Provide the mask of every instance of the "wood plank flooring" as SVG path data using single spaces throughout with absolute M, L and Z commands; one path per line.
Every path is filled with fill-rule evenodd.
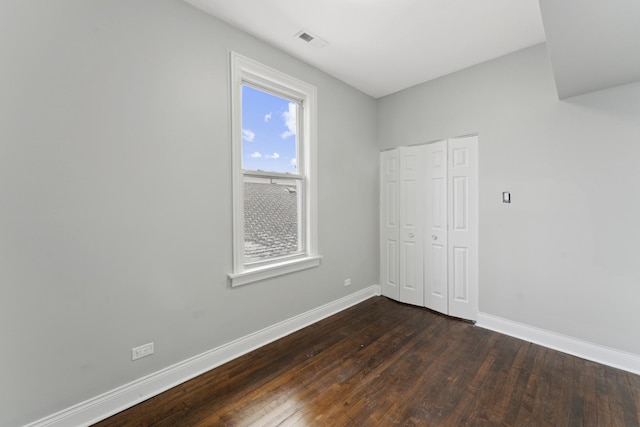
M 445 317 L 425 309 L 401 304 L 382 297 L 375 297 L 224 365 L 97 424 L 101 427 L 128 426 L 489 426 L 640 426 L 640 376 L 581 359 Z

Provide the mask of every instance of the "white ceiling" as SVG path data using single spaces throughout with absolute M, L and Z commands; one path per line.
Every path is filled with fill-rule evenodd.
M 545 37 L 538 0 L 254 0 L 184 0 L 189 3 L 277 47 L 376 98 L 386 95 L 544 41 Z M 316 48 L 293 36 L 302 30 L 329 42 L 323 48 Z

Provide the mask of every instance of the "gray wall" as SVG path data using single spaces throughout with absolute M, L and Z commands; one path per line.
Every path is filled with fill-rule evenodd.
M 0 2 L 0 312 L 0 425 L 14 426 L 38 419 L 185 359 L 377 283 L 377 149 L 375 145 L 375 100 L 178 0 L 11 0 Z M 319 105 L 319 249 L 324 258 L 321 267 L 230 290 L 226 276 L 231 270 L 231 153 L 228 87 L 228 48 L 318 86 Z M 151 341 L 155 342 L 156 354 L 132 363 L 130 348 Z M 344 288 L 344 278 L 351 277 L 354 285 Z
M 378 143 L 380 149 L 425 142 L 472 133 L 479 133 L 479 173 L 480 193 L 479 216 L 480 311 L 614 348 L 640 354 L 637 325 L 640 296 L 639 228 L 640 208 L 640 166 L 640 82 L 558 102 L 546 47 L 541 44 L 383 98 L 378 101 Z M 501 191 L 512 192 L 512 205 L 501 204 Z

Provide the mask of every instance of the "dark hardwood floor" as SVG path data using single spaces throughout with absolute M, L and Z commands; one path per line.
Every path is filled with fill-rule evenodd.
M 118 426 L 383 426 L 403 425 L 449 426 L 640 426 L 640 377 L 629 373 L 578 358 L 442 316 L 425 309 L 401 304 L 382 297 L 376 297 L 237 359 L 97 424 L 101 427 Z

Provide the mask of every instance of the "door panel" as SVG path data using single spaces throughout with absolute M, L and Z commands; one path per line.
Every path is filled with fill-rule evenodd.
M 468 231 L 468 215 L 467 211 L 468 205 L 468 192 L 467 188 L 468 180 L 468 176 L 455 176 L 452 180 L 452 229 L 455 231 Z
M 444 313 L 448 313 L 447 306 L 448 296 L 447 273 L 447 247 L 440 244 L 433 243 L 430 245 L 431 255 L 431 260 L 427 267 L 429 271 L 429 279 L 431 283 L 430 291 L 431 290 L 430 298 L 437 297 L 439 302 L 444 305 L 442 307 L 437 307 L 437 305 L 432 304 L 428 307 Z
M 469 273 L 468 248 L 464 247 L 453 247 L 452 250 L 452 279 L 451 277 L 452 287 L 453 299 L 460 302 L 469 302 Z
M 446 177 L 435 176 L 431 178 L 430 181 L 431 187 L 429 209 L 432 218 L 426 218 L 432 230 L 446 231 L 447 227 L 446 203 L 447 183 Z
M 400 163 L 399 150 L 380 152 L 380 186 L 381 190 L 380 201 L 380 231 L 382 243 L 380 247 L 380 275 L 382 295 L 399 300 L 399 279 L 400 275 L 399 264 L 399 193 Z
M 425 285 L 424 306 L 442 313 L 448 314 L 448 279 L 447 260 L 448 256 L 447 209 L 447 141 L 440 141 L 427 145 L 426 160 L 427 168 L 426 172 L 427 192 L 426 204 L 425 251 L 424 265 L 425 271 Z
M 448 182 L 452 193 L 449 199 L 449 222 L 451 226 L 448 234 L 449 276 L 449 315 L 471 320 L 475 320 L 477 316 L 478 306 L 477 288 L 478 284 L 478 230 L 477 207 L 478 203 L 477 152 L 477 136 L 450 139 L 448 143 L 449 159 Z
M 399 301 L 421 306 L 423 305 L 424 286 L 423 273 L 424 221 L 425 182 L 424 175 L 425 165 L 424 161 L 426 150 L 425 146 L 414 146 L 412 147 L 401 147 L 400 152 L 400 210 L 401 214 L 400 227 L 400 280 Z
M 402 280 L 401 299 L 406 298 L 405 291 L 413 291 L 417 288 L 415 271 L 416 265 L 415 259 L 416 247 L 416 243 L 412 241 L 402 241 L 401 258 L 401 264 L 402 268 L 401 275 Z
M 389 227 L 393 227 L 398 228 L 398 183 L 397 179 L 387 181 L 386 186 L 386 193 L 388 200 L 386 204 L 387 215 L 386 218 L 386 225 Z
M 399 254 L 397 245 L 397 241 L 387 240 L 386 243 L 386 266 L 385 270 L 386 276 L 384 281 L 383 279 L 383 283 L 387 283 L 389 286 L 397 288 L 398 284 L 398 279 L 399 275 L 398 268 L 398 262 Z
M 418 194 L 416 190 L 417 185 L 416 181 L 412 178 L 403 177 L 401 182 L 402 188 L 401 190 L 403 195 L 402 198 L 401 210 L 402 214 L 402 226 L 405 228 L 410 228 L 415 229 L 417 221 L 416 215 L 417 215 L 416 197 L 418 197 Z

